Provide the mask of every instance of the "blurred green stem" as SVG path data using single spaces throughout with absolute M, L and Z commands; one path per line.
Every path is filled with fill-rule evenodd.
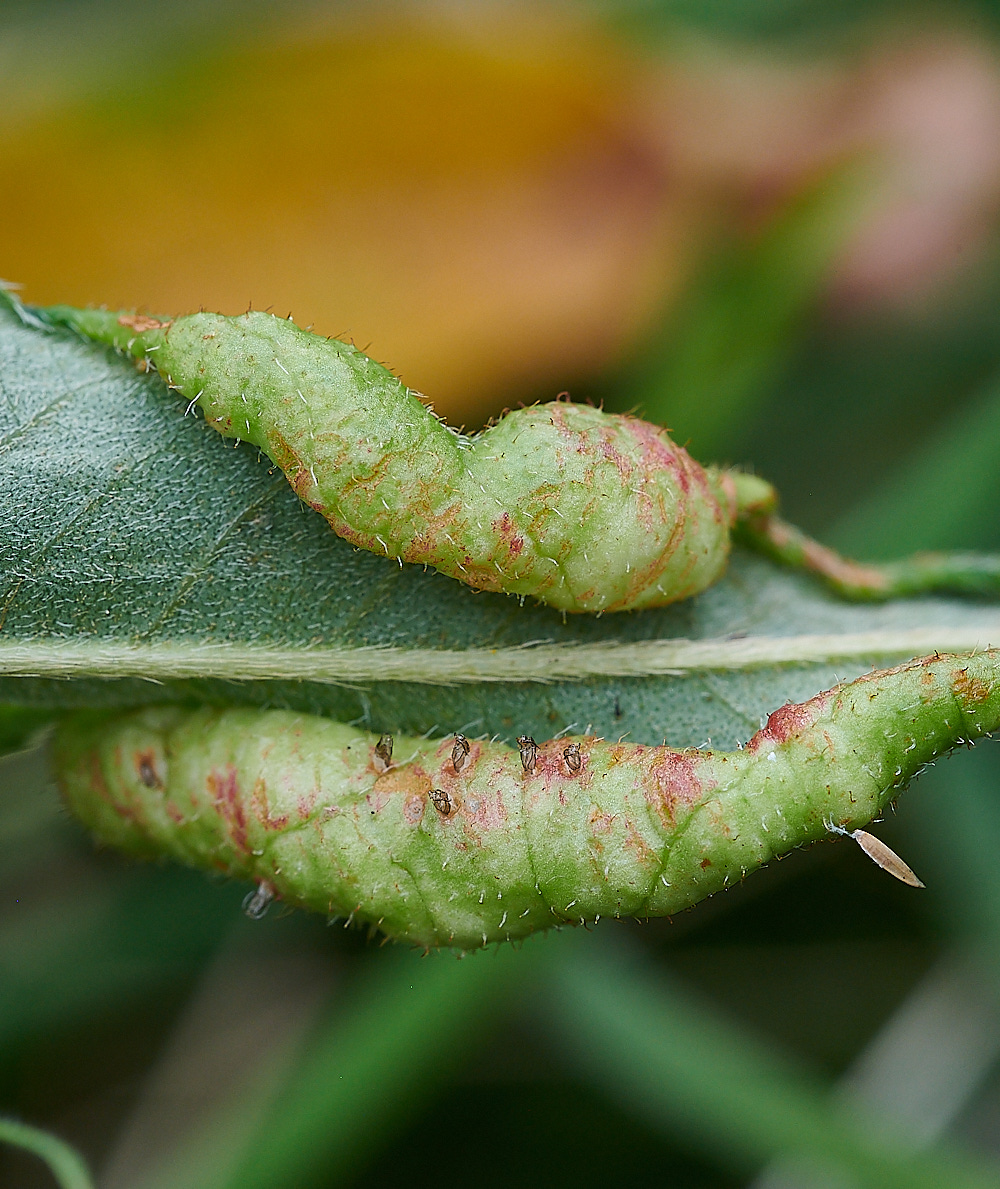
M 629 956 L 626 946 L 609 944 L 610 939 L 591 938 L 589 945 L 573 947 L 552 970 L 550 1018 L 565 1036 L 569 1048 L 598 1085 L 635 1111 L 699 1147 L 715 1161 L 742 1171 L 779 1154 L 800 1154 L 852 1173 L 861 1185 L 875 1189 L 984 1189 L 997 1184 L 997 1172 L 978 1165 L 963 1154 L 941 1150 L 916 1152 L 903 1143 L 893 1143 L 840 1105 L 828 1091 L 729 1024 Z
M 842 556 L 775 515 L 749 516 L 736 524 L 735 537 L 756 551 L 786 566 L 814 574 L 841 597 L 859 601 L 884 601 L 934 592 L 993 599 L 1000 595 L 1000 555 L 968 552 L 925 552 L 882 563 L 860 563 Z
M 0 1117 L 0 1141 L 22 1148 L 40 1157 L 48 1166 L 62 1189 L 93 1189 L 93 1183 L 86 1165 L 81 1157 L 73 1148 L 52 1134 L 9 1118 Z
M 432 1099 L 436 1086 L 490 1025 L 491 1018 L 509 1005 L 543 958 L 560 945 L 557 937 L 531 938 L 521 949 L 506 946 L 457 959 L 453 952 L 433 952 L 422 957 L 410 952 L 390 953 L 371 961 L 369 970 L 358 982 L 351 1006 L 332 1014 L 311 1040 L 292 1076 L 278 1093 L 266 1124 L 223 1177 L 192 1181 L 184 1174 L 175 1189 L 302 1189 L 317 1183 L 331 1185 L 355 1163 L 361 1151 L 388 1134 L 411 1103 L 433 1113 Z
M 46 707 L 19 706 L 0 704 L 0 756 L 26 748 L 37 733 L 48 723 L 58 716 L 58 712 Z
M 729 453 L 738 441 L 741 431 L 782 366 L 793 344 L 796 328 L 817 300 L 833 260 L 856 225 L 864 194 L 863 171 L 856 164 L 840 166 L 798 194 L 748 243 L 734 244 L 731 236 L 717 247 L 699 276 L 651 337 L 651 344 L 617 380 L 607 403 L 612 410 L 637 407 L 648 420 L 670 427 L 679 443 L 689 443 L 696 456 L 707 460 Z

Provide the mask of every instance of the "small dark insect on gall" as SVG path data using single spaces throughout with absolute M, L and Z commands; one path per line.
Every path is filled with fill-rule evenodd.
M 393 936 L 420 944 L 475 948 L 567 920 L 613 915 L 672 916 L 769 860 L 830 833 L 846 834 L 885 870 L 912 886 L 919 882 L 902 860 L 865 828 L 920 768 L 964 739 L 1000 730 L 1000 655 L 1000 650 L 920 660 L 867 675 L 774 713 L 746 749 L 730 752 L 609 743 L 586 732 L 537 745 L 525 734 L 514 746 L 482 739 L 461 776 L 450 765 L 455 738 L 399 738 L 401 761 L 383 777 L 372 768 L 378 736 L 322 717 L 284 710 L 145 708 L 97 725 L 90 716 L 66 716 L 59 725 L 52 758 L 67 803 L 100 838 L 141 854 L 153 851 L 267 885 L 283 902 L 387 925 Z M 233 824 L 263 820 L 265 812 L 276 830 L 256 854 L 235 841 Z M 153 792 L 140 784 L 141 757 L 149 756 L 165 788 Z M 920 727 L 910 736 L 899 724 L 912 721 L 916 705 Z M 572 774 L 573 742 L 580 744 L 580 773 Z M 246 907 L 259 912 L 268 893 L 263 889 Z M 782 748 L 780 779 L 769 759 Z M 638 843 L 631 825 L 638 812 L 642 835 Z M 311 812 L 308 831 L 299 830 L 305 812 Z M 320 790 L 322 810 L 309 810 Z M 649 880 L 654 862 L 664 876 Z
M 379 739 L 374 748 L 375 756 L 374 764 L 377 769 L 384 771 L 390 767 L 392 758 L 393 748 L 393 738 L 391 734 L 382 734 Z
M 518 737 L 517 741 L 520 753 L 521 762 L 525 773 L 531 773 L 534 769 L 536 765 L 538 746 L 536 742 L 532 737 L 524 735 Z
M 138 758 L 138 773 L 140 781 L 147 789 L 163 789 L 163 784 L 157 771 L 153 754 L 149 752 L 143 752 Z
M 575 743 L 571 743 L 563 750 L 563 756 L 567 767 L 571 773 L 577 773 L 581 770 L 582 764 L 582 759 L 579 745 Z
M 461 771 L 467 764 L 471 748 L 467 738 L 463 735 L 457 732 L 452 752 L 452 763 L 456 773 Z
M 447 817 L 455 810 L 456 806 L 451 796 L 447 791 L 439 789 L 433 789 L 429 795 L 436 809 L 442 816 Z

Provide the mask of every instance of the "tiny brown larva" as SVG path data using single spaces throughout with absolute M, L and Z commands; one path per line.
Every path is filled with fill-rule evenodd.
M 150 751 L 144 751 L 137 758 L 137 764 L 139 779 L 146 788 L 153 789 L 163 789 L 163 783 L 157 771 L 154 754 Z

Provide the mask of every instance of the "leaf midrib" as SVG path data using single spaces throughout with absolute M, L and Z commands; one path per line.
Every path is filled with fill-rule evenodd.
M 488 682 L 543 682 L 605 677 L 637 677 L 713 671 L 738 671 L 773 666 L 870 659 L 882 662 L 936 652 L 965 652 L 1000 646 L 1000 613 L 960 627 L 933 626 L 855 633 L 696 639 L 675 638 L 634 643 L 555 644 L 543 642 L 518 646 L 459 650 L 391 647 L 325 648 L 288 648 L 191 641 L 144 643 L 57 639 L 0 643 L 0 675 L 15 677 L 143 677 L 155 680 L 210 678 L 244 681 L 286 679 L 333 683 L 364 681 L 401 681 L 440 685 Z

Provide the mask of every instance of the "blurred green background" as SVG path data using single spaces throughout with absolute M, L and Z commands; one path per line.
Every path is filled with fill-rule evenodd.
M 1000 10 L 994 4 L 843 4 L 805 0 L 560 4 L 20 1 L 0 9 L 0 272 L 32 301 L 235 312 L 252 303 L 354 341 L 393 367 L 451 420 L 474 428 L 505 407 L 566 391 L 663 422 L 702 459 L 749 463 L 780 487 L 787 517 L 839 547 L 873 559 L 921 548 L 999 548 L 1000 410 Z M 59 807 L 39 748 L 0 759 L 0 1111 L 48 1128 L 80 1149 L 106 1189 L 561 1183 L 708 1187 L 985 1186 L 1000 1180 L 1000 754 L 988 742 L 925 773 L 881 830 L 930 885 L 919 895 L 891 881 L 847 844 L 800 852 L 675 920 L 552 936 L 479 957 L 420 956 L 298 914 L 244 920 L 241 888 L 170 867 L 137 867 L 95 850 Z M 53 1183 L 37 1158 L 0 1146 L 0 1184 L 30 1188 Z

